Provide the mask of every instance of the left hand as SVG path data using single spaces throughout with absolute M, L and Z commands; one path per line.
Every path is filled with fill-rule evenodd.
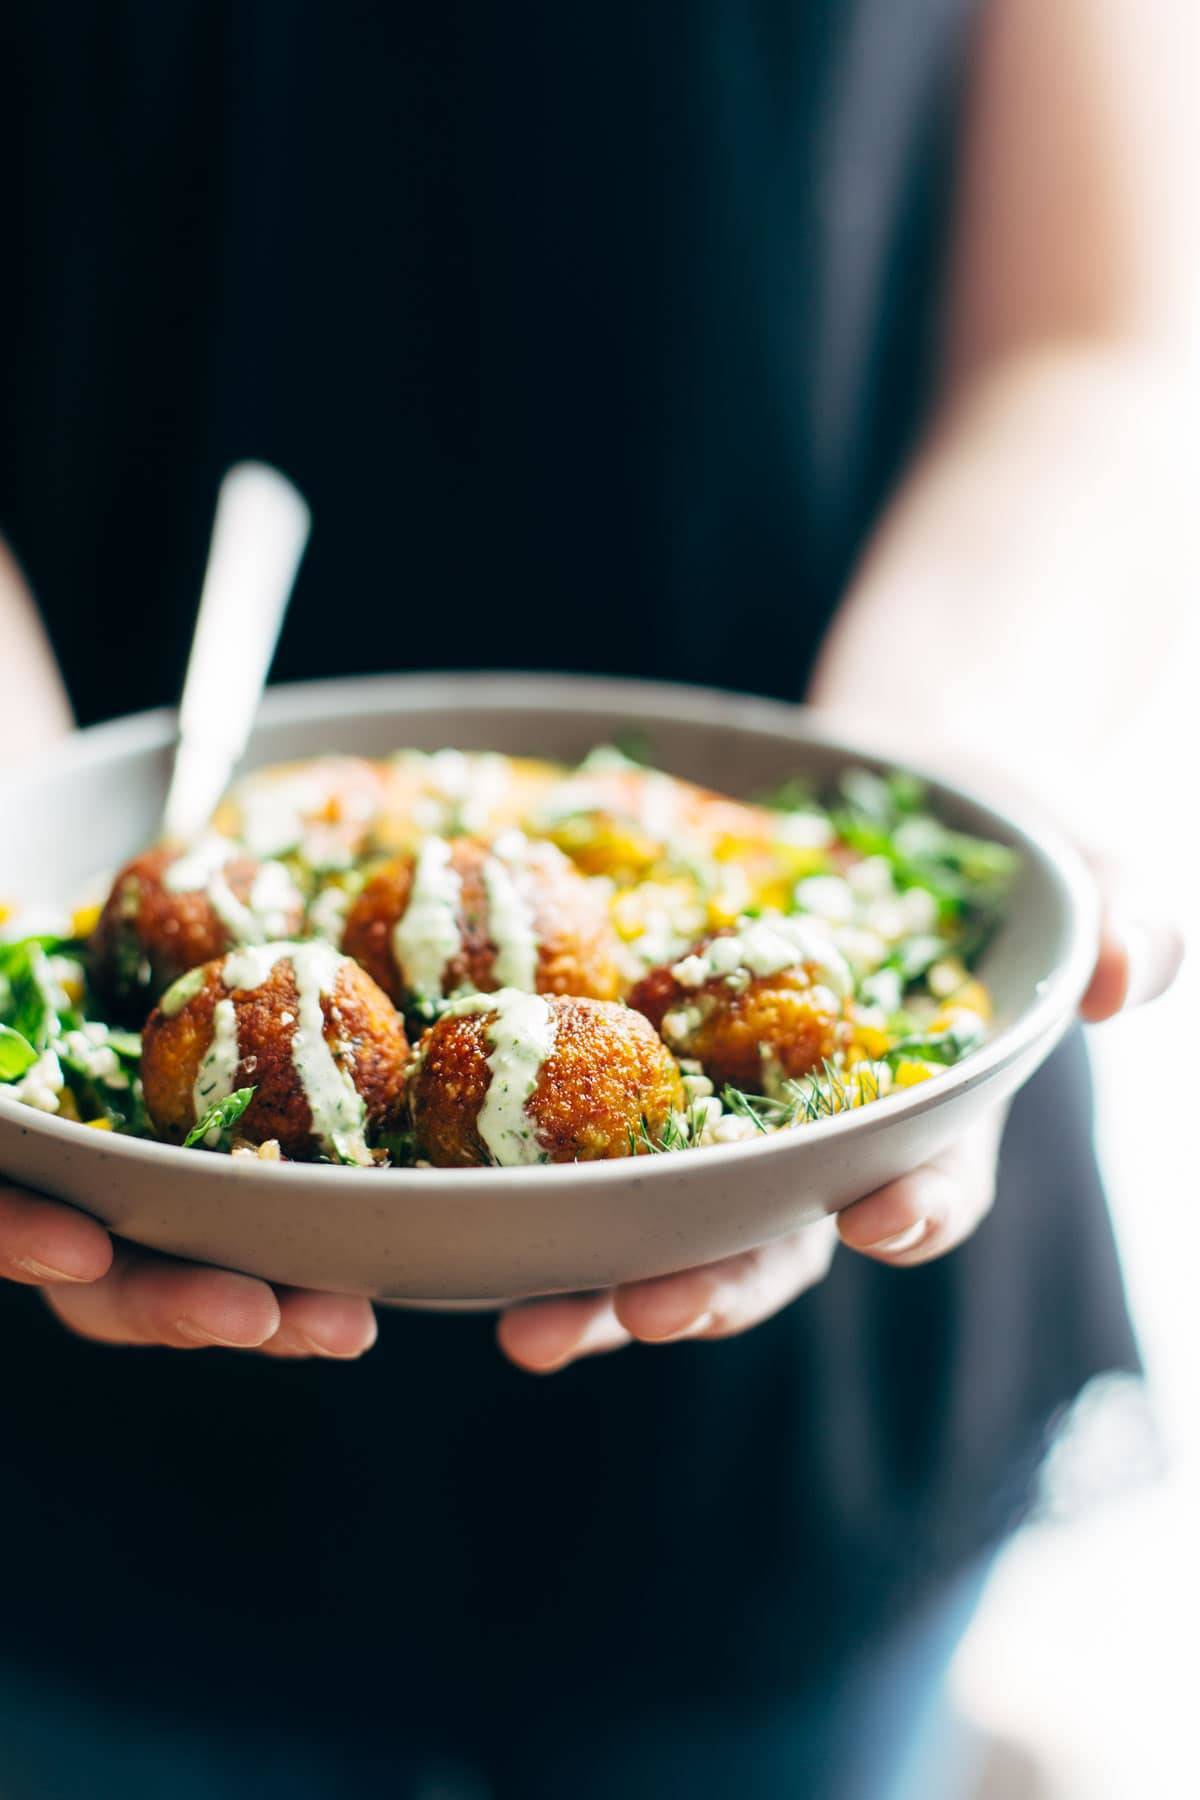
M 499 1320 L 499 1347 L 512 1362 L 531 1372 L 552 1373 L 582 1357 L 617 1349 L 635 1340 L 648 1344 L 729 1337 L 761 1323 L 826 1276 L 839 1238 L 846 1247 L 896 1267 L 911 1267 L 952 1250 L 975 1230 L 992 1206 L 998 1153 L 1006 1109 L 1001 1107 L 935 1159 L 825 1220 L 717 1263 L 592 1294 L 555 1297 L 510 1308 Z M 1121 920 L 1111 911 L 1106 919 L 1096 968 L 1080 1010 L 1085 1021 L 1099 1022 L 1130 1006 L 1155 998 L 1172 984 L 1182 958 L 1182 940 L 1171 926 L 1139 920 Z

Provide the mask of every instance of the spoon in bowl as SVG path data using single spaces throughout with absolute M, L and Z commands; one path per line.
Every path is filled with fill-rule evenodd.
M 187 844 L 205 829 L 248 740 L 310 529 L 310 510 L 295 486 L 277 470 L 263 463 L 246 462 L 233 466 L 222 480 L 179 714 L 179 735 L 163 819 L 163 837 Z

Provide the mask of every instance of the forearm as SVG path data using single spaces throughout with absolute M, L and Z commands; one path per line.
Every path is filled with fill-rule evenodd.
M 1195 468 L 1193 401 L 1183 359 L 1118 346 L 1066 349 L 1006 359 L 947 399 L 868 547 L 819 661 L 811 696 L 915 748 L 963 752 L 1025 776 L 1053 764 L 1068 774 L 1135 711 L 1181 622 L 1197 576 L 1197 533 L 1187 473 Z
M 0 538 L 0 721 L 3 725 L 3 743 L 0 752 L 0 763 L 7 768 L 47 747 L 72 727 L 71 710 L 50 646 L 22 575 L 4 543 Z

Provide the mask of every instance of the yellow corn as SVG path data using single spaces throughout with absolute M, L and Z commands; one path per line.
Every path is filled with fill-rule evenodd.
M 952 1006 L 975 1013 L 984 1020 L 990 1020 L 992 1011 L 989 993 L 983 983 L 973 977 L 955 991 L 950 1000 Z
M 101 909 L 97 903 L 75 909 L 71 918 L 71 930 L 74 937 L 82 939 L 90 936 L 98 922 Z
M 0 901 L 0 925 L 6 922 L 12 915 L 12 907 Z
M 986 1020 L 990 1015 L 986 994 L 983 998 L 983 1006 L 988 1010 L 983 1010 L 975 1004 L 965 1005 L 956 994 L 932 1019 L 930 1029 L 934 1031 L 943 1031 L 952 1029 L 964 1022 L 964 1016 L 971 1021 L 980 1018 Z
M 930 1079 L 934 1072 L 928 1065 L 914 1060 L 904 1059 L 897 1065 L 894 1076 L 895 1085 L 900 1088 L 911 1087 Z
M 860 1054 L 872 1060 L 880 1060 L 889 1048 L 890 1040 L 886 1032 L 875 1027 L 864 1025 L 857 1025 L 854 1029 L 854 1044 L 860 1048 Z
M 716 893 L 710 899 L 708 905 L 708 921 L 715 928 L 732 925 L 744 909 L 745 896 L 731 893 Z
M 90 1128 L 105 1131 L 111 1131 L 112 1127 L 111 1122 L 106 1118 L 97 1118 L 86 1122 Z

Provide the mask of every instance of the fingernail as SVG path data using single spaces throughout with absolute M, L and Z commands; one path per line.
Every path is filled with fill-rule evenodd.
M 370 1345 L 366 1345 L 350 1350 L 339 1350 L 322 1343 L 303 1331 L 292 1330 L 285 1333 L 280 1333 L 278 1339 L 281 1344 L 319 1358 L 331 1360 L 357 1360 Z
M 714 1323 L 713 1311 L 707 1310 L 697 1316 L 690 1317 L 685 1323 L 674 1326 L 665 1331 L 650 1332 L 643 1330 L 638 1334 L 643 1341 L 657 1344 L 673 1342 L 703 1335 Z
M 863 1247 L 872 1252 L 893 1254 L 911 1250 L 921 1243 L 928 1233 L 930 1222 L 926 1219 L 920 1219 L 906 1230 Z
M 33 1258 L 23 1258 L 16 1261 L 16 1266 L 37 1280 L 42 1281 L 79 1283 L 86 1282 L 87 1278 L 52 1266 Z
M 190 1341 L 203 1345 L 239 1349 L 256 1348 L 260 1340 L 238 1342 L 218 1335 L 185 1319 L 175 1320 L 175 1328 L 179 1334 Z
M 1173 981 L 1182 960 L 1183 944 L 1177 933 L 1167 928 L 1155 928 L 1141 920 L 1121 917 L 1115 926 L 1127 959 L 1128 976 L 1124 1005 L 1133 1007 L 1158 997 Z

